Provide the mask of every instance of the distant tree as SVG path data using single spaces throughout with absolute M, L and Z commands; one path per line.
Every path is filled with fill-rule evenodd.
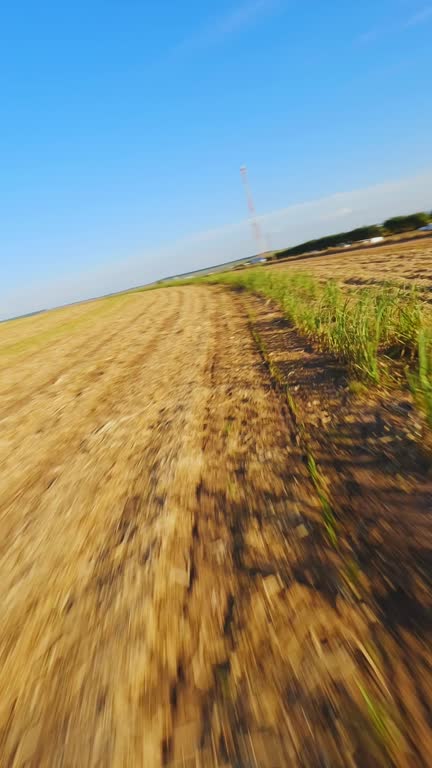
M 414 230 L 426 225 L 430 222 L 430 215 L 424 212 L 420 212 L 410 215 L 393 217 L 385 221 L 383 225 L 387 231 L 393 234 L 397 234 Z

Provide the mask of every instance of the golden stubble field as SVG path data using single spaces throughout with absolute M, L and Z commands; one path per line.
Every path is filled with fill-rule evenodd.
M 384 396 L 364 394 L 361 402 L 347 391 L 343 370 L 309 346 L 269 304 L 213 286 L 181 287 L 124 295 L 0 325 L 0 606 L 0 765 L 9 766 L 280 766 L 426 766 L 432 749 L 429 708 L 432 703 L 429 574 L 431 530 L 427 513 L 432 499 L 428 466 L 415 439 L 416 421 L 403 396 L 389 405 Z M 280 386 L 290 380 L 297 404 L 288 403 Z

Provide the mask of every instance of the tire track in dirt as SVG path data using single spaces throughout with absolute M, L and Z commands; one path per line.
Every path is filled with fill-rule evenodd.
M 332 765 L 355 765 L 346 755 L 370 740 L 370 753 L 380 755 L 370 726 L 348 692 L 358 674 L 352 651 L 363 623 L 349 604 L 340 606 L 341 592 L 332 554 L 325 540 L 321 510 L 301 454 L 290 433 L 292 426 L 287 408 L 275 393 L 248 332 L 247 322 L 232 297 L 222 296 L 215 347 L 208 363 L 210 383 L 203 428 L 203 464 L 197 495 L 191 555 L 193 581 L 184 598 L 189 629 L 187 646 L 176 660 L 177 674 L 171 689 L 172 730 L 164 741 L 163 760 L 169 766 L 209 765 L 311 766 L 320 764 L 323 752 L 331 756 Z M 338 740 L 329 732 L 329 713 L 338 698 L 345 711 Z

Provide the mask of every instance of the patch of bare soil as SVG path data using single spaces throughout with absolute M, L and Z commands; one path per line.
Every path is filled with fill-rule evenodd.
M 429 543 L 427 466 L 409 435 L 418 428 L 405 401 L 358 403 L 347 395 L 343 373 L 304 345 L 269 306 L 251 299 L 256 316 L 251 328 L 242 298 L 217 288 L 180 287 L 135 295 L 60 334 L 38 321 L 39 342 L 28 355 L 11 344 L 1 381 L 0 590 L 2 621 L 0 628 L 0 764 L 4 766 L 173 766 L 301 766 L 427 766 L 430 752 Z M 269 354 L 280 364 L 297 401 L 296 410 L 269 374 Z M 258 345 L 265 337 L 265 360 Z

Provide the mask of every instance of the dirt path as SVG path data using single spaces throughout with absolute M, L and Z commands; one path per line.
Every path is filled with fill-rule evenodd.
M 320 495 L 309 470 L 293 415 L 273 384 L 252 335 L 241 299 L 220 289 L 180 287 L 135 295 L 79 326 L 78 336 L 51 336 L 28 357 L 11 349 L 2 381 L 0 452 L 1 469 L 0 625 L 0 764 L 6 766 L 145 766 L 269 766 L 423 766 L 429 740 L 423 702 L 413 694 L 422 714 L 415 751 L 407 740 L 388 688 L 388 675 L 380 670 L 369 642 L 376 620 L 369 605 L 348 591 L 341 569 L 341 556 L 328 538 Z

